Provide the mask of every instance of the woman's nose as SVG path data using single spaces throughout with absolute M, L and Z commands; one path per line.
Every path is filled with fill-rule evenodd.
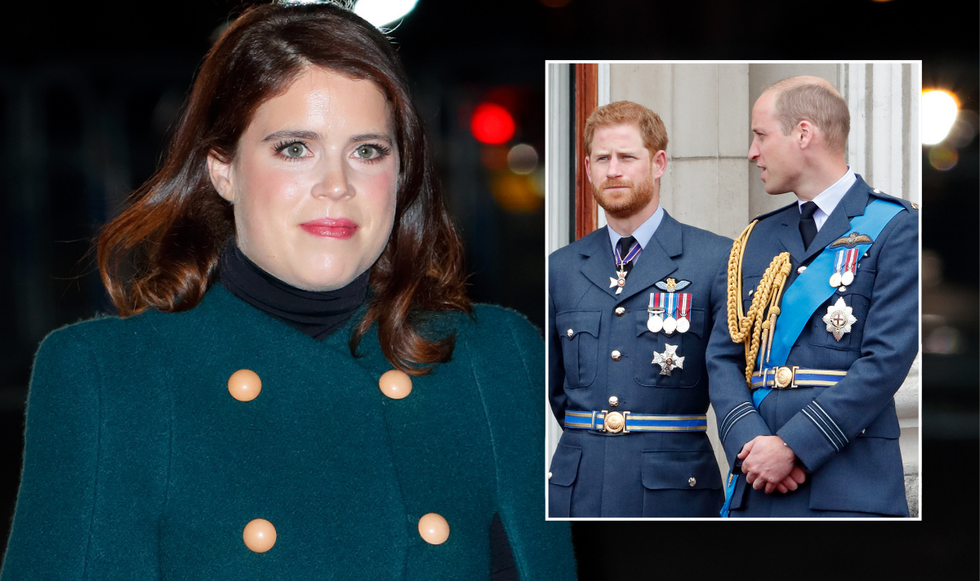
M 325 163 L 326 167 L 322 168 L 320 178 L 314 186 L 312 193 L 314 197 L 327 197 L 333 199 L 341 199 L 352 196 L 354 192 L 342 163 L 331 163 Z

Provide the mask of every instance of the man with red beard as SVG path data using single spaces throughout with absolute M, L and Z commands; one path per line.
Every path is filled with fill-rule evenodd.
M 549 256 L 549 391 L 552 410 L 564 430 L 549 471 L 549 517 L 717 517 L 724 498 L 719 470 L 705 430 L 708 395 L 705 349 L 714 319 L 725 314 L 725 293 L 713 291 L 712 282 L 726 267 L 731 240 L 675 221 L 659 204 L 660 179 L 667 167 L 667 134 L 659 115 L 636 103 L 622 101 L 596 108 L 585 126 L 586 169 L 596 201 L 605 211 L 608 224 Z

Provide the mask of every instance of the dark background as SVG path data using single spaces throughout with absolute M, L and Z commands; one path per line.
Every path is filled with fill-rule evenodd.
M 934 170 L 923 148 L 923 266 L 922 523 L 579 523 L 573 527 L 583 580 L 620 576 L 702 575 L 705 570 L 730 574 L 815 576 L 845 570 L 847 577 L 963 571 L 976 579 L 978 535 L 978 272 L 978 203 L 980 199 L 976 113 L 978 109 L 978 5 L 967 3 L 955 8 L 940 2 L 850 0 L 807 3 L 761 0 L 751 3 L 570 0 L 422 1 L 393 33 L 434 142 L 451 207 L 466 238 L 474 299 L 516 307 L 540 327 L 544 325 L 544 217 L 539 176 L 515 179 L 494 164 L 504 150 L 477 144 L 466 125 L 470 110 L 484 99 L 506 106 L 517 119 L 517 133 L 508 146 L 523 141 L 544 152 L 544 60 L 649 60 L 922 59 L 924 87 L 948 88 L 960 98 L 966 130 L 953 169 Z M 0 287 L 0 458 L 0 547 L 5 545 L 19 475 L 24 402 L 33 352 L 48 331 L 110 309 L 89 253 L 97 228 L 116 212 L 128 193 L 152 173 L 195 72 L 217 29 L 244 4 L 240 1 L 203 0 L 194 2 L 14 3 L 0 11 L 0 242 L 0 271 L 6 276 Z

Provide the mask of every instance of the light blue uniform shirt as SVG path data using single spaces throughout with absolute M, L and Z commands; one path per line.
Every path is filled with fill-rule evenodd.
M 634 231 L 632 235 L 640 245 L 641 249 L 645 249 L 650 240 L 662 221 L 664 214 L 663 207 L 658 205 L 656 211 L 643 223 Z M 611 245 L 611 249 L 614 257 L 619 240 L 625 236 L 614 231 L 612 227 L 608 226 L 607 228 Z M 634 265 L 640 256 L 638 255 L 634 260 Z

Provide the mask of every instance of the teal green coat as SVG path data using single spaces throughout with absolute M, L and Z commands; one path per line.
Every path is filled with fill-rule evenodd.
M 543 341 L 521 315 L 495 307 L 477 306 L 474 321 L 462 314 L 445 315 L 438 325 L 458 332 L 452 361 L 438 366 L 430 375 L 414 378 L 410 396 L 400 400 L 387 399 L 377 386 L 380 375 L 392 368 L 382 355 L 373 330 L 361 343 L 362 358 L 352 358 L 347 343 L 350 326 L 319 342 L 245 304 L 217 285 L 194 310 L 176 314 L 147 313 L 126 319 L 102 318 L 58 329 L 43 342 L 36 359 L 28 403 L 24 472 L 1 580 L 328 579 L 472 580 L 489 578 L 489 527 L 495 512 L 501 516 L 521 579 L 569 579 L 575 576 L 568 524 L 544 521 L 543 398 Z M 266 553 L 251 552 L 242 541 L 243 528 L 256 517 L 270 521 L 277 531 L 277 543 Z M 251 402 L 239 402 L 228 393 L 228 376 L 245 367 L 262 377 L 262 392 Z M 432 512 L 442 515 L 450 525 L 449 539 L 441 545 L 427 545 L 416 530 L 420 516 Z

